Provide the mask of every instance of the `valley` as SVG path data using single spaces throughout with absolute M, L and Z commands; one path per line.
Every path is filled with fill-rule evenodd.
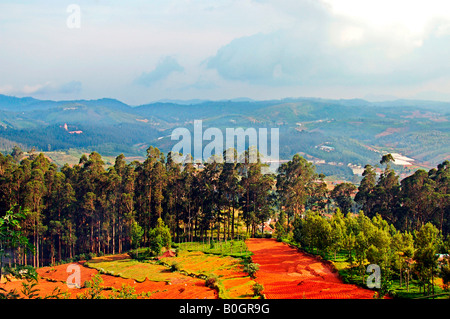
M 304 98 L 262 101 L 243 100 L 239 101 L 213 101 L 171 102 L 157 102 L 145 105 L 131 106 L 114 99 L 67 101 L 44 101 L 31 98 L 17 98 L 0 95 L 0 152 L 9 153 L 14 145 L 19 145 L 25 152 L 33 148 L 37 151 L 43 152 L 58 165 L 63 166 L 67 162 L 74 163 L 82 153 L 87 154 L 94 150 L 107 157 L 122 153 L 131 160 L 144 158 L 146 149 L 151 145 L 166 153 L 170 152 L 177 141 L 171 141 L 171 132 L 177 128 L 185 128 L 192 133 L 194 120 L 202 120 L 204 131 L 208 128 L 218 128 L 225 134 L 226 128 L 268 128 L 279 128 L 279 156 L 281 161 L 286 160 L 298 153 L 316 165 L 318 171 L 335 179 L 358 180 L 364 164 L 378 165 L 380 153 L 397 153 L 412 159 L 405 162 L 399 159 L 394 163 L 399 173 L 408 176 L 419 168 L 431 168 L 449 157 L 450 151 L 449 109 L 450 103 L 440 102 L 405 100 L 372 103 L 364 100 L 331 100 Z

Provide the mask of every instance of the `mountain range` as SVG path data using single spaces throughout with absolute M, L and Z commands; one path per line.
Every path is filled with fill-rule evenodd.
M 136 106 L 132 106 L 114 99 L 56 101 L 0 95 L 0 151 L 7 152 L 16 144 L 26 149 L 34 147 L 38 151 L 64 151 L 70 149 L 78 149 L 85 152 L 96 151 L 103 155 L 115 156 L 122 153 L 129 157 L 143 157 L 148 146 L 153 145 L 167 154 L 176 142 L 169 138 L 175 128 L 184 127 L 193 132 L 193 120 L 202 120 L 203 128 L 213 127 L 221 129 L 225 134 L 225 128 L 279 128 L 279 158 L 286 160 L 298 153 L 315 163 L 318 171 L 329 175 L 350 176 L 367 164 L 378 165 L 382 153 L 389 152 L 407 156 L 411 165 L 398 167 L 402 170 L 423 167 L 433 167 L 450 157 L 450 102 L 411 100 L 398 100 L 379 102 L 371 102 L 360 99 L 337 100 L 314 98 L 289 98 L 278 100 L 256 101 L 244 98 L 218 101 L 196 100 L 185 101 L 167 100 Z

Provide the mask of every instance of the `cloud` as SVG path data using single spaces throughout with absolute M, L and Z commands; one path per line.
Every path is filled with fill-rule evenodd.
M 312 38 L 300 36 L 285 30 L 267 34 L 258 34 L 233 40 L 232 42 L 219 49 L 216 55 L 208 60 L 208 67 L 216 70 L 224 79 L 237 80 L 258 84 L 276 85 L 299 84 L 310 81 L 315 77 L 317 82 L 322 77 L 324 69 L 331 70 L 333 62 L 332 56 L 326 50 L 323 43 Z
M 59 94 L 63 95 L 68 94 L 78 94 L 81 92 L 82 88 L 82 83 L 79 81 L 69 81 L 71 82 L 64 83 L 60 85 L 54 85 L 50 83 L 46 83 L 46 84 L 39 87 L 33 92 L 30 92 L 38 95 Z
M 183 72 L 184 68 L 176 61 L 176 59 L 170 56 L 166 56 L 159 61 L 155 68 L 151 71 L 142 73 L 135 81 L 135 83 L 145 86 L 150 86 L 156 82 L 166 79 L 170 75 L 175 72 Z
M 49 81 L 44 83 L 36 84 L 31 85 L 27 84 L 19 88 L 15 87 L 12 85 L 7 85 L 0 87 L 0 94 L 11 94 L 21 96 L 25 96 L 31 95 L 35 96 L 56 95 L 76 95 L 82 92 L 82 83 L 79 81 L 72 81 L 60 84 L 55 84 Z
M 283 86 L 292 85 L 312 85 L 316 86 L 337 85 L 357 86 L 364 85 L 404 85 L 417 84 L 442 76 L 448 77 L 450 65 L 448 57 L 450 52 L 450 36 L 449 19 L 429 21 L 427 31 L 421 34 L 421 38 L 402 27 L 377 28 L 358 20 L 354 20 L 347 17 L 333 15 L 328 7 L 313 5 L 308 1 L 301 1 L 301 11 L 291 7 L 293 12 L 298 14 L 296 22 L 289 27 L 266 33 L 259 33 L 234 39 L 219 49 L 207 62 L 208 68 L 215 70 L 225 80 L 240 81 L 255 85 Z

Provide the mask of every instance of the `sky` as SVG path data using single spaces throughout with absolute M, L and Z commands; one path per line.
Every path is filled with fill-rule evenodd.
M 450 101 L 450 1 L 446 0 L 272 0 L 66 0 L 23 1 L 2 0 L 0 4 L 0 94 L 56 100 L 114 98 L 131 105 L 138 105 L 160 100 L 178 100 L 201 99 L 217 100 L 243 98 L 261 100 L 291 97 L 360 98 L 371 100 L 389 100 L 400 98 Z

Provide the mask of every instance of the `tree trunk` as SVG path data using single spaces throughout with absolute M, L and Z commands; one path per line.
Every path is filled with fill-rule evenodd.
M 93 235 L 94 231 L 93 232 L 94 225 L 92 224 L 94 224 L 92 220 L 91 219 L 90 228 L 90 252 L 94 252 L 94 233 Z
M 232 209 L 232 213 L 231 228 L 231 238 L 234 239 L 234 234 L 235 236 L 234 232 L 235 216 L 235 210 L 234 205 L 233 203 Z
M 59 231 L 58 236 L 58 261 L 60 262 L 62 259 L 62 249 L 61 244 L 62 246 L 61 238 L 61 234 Z

